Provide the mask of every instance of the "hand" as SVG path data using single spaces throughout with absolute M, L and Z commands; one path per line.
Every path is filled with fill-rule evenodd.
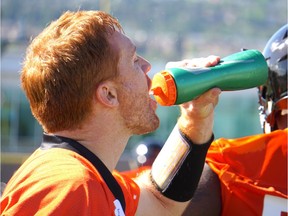
M 201 144 L 207 142 L 211 137 L 213 132 L 214 114 L 214 109 L 218 102 L 219 97 L 221 90 L 217 88 L 214 88 L 201 95 L 197 98 L 189 102 L 180 105 L 181 111 L 181 115 L 178 121 L 178 125 L 181 131 L 185 133 L 195 144 Z M 219 56 L 212 56 L 212 55 L 206 58 L 198 58 L 189 60 L 185 60 L 177 62 L 169 62 L 165 67 L 185 67 L 189 68 L 198 67 L 203 67 L 214 66 L 219 62 L 220 58 Z
M 207 142 L 211 137 L 213 132 L 214 114 L 214 109 L 218 102 L 219 96 L 221 90 L 217 88 L 213 88 L 190 102 L 185 103 L 180 105 L 181 111 L 181 115 L 178 121 L 178 125 L 181 131 L 185 133 L 189 137 L 193 143 L 197 144 L 201 144 Z
M 205 58 L 204 57 L 200 58 L 189 59 L 185 59 L 181 61 L 172 62 L 168 62 L 165 67 L 167 70 L 167 68 L 180 67 L 188 68 L 201 67 L 207 67 L 216 65 L 220 61 L 220 57 L 219 56 L 211 55 Z

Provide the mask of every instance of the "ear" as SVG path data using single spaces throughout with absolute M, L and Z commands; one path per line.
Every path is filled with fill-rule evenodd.
M 98 87 L 96 91 L 96 96 L 99 102 L 100 102 L 104 105 L 111 107 L 113 107 L 118 106 L 119 102 L 118 103 L 117 93 L 117 89 L 116 89 L 114 84 L 110 81 L 106 81 L 102 83 L 98 86 Z

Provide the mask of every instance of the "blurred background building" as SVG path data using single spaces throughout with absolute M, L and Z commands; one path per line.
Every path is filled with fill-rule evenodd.
M 68 1 L 48 0 L 2 0 L 1 5 L 1 175 L 1 181 L 7 181 L 13 172 L 32 151 L 38 147 L 42 137 L 42 130 L 31 114 L 28 102 L 20 88 L 19 75 L 26 48 L 30 40 L 43 30 L 48 23 L 57 18 L 66 10 L 103 10 L 108 12 L 119 19 L 127 35 L 132 38 L 137 46 L 138 53 L 150 61 L 152 65 L 150 76 L 164 68 L 165 64 L 169 61 L 176 61 L 184 58 L 203 57 L 213 54 L 223 57 L 239 51 L 242 48 L 262 50 L 270 36 L 278 29 L 287 22 L 287 1 L 249 0 L 236 1 L 222 0 L 147 0 L 143 1 L 127 0 L 72 0 Z M 258 119 L 257 88 L 242 91 L 222 93 L 219 104 L 216 110 L 215 129 L 215 137 L 238 137 L 262 132 Z M 129 168 L 129 161 L 134 153 L 135 145 L 145 138 L 152 136 L 163 142 L 165 141 L 176 122 L 179 112 L 178 107 L 163 107 L 159 106 L 157 111 L 161 120 L 160 128 L 152 134 L 132 137 L 122 157 L 118 169 L 124 169 Z

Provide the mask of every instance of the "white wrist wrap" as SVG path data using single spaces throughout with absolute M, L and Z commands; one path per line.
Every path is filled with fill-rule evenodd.
M 185 202 L 191 199 L 198 185 L 203 169 L 207 152 L 210 145 L 214 139 L 213 134 L 209 141 L 200 145 L 194 144 L 179 130 L 177 124 L 173 130 L 154 162 L 152 166 L 151 173 L 151 180 L 159 191 L 165 196 L 173 200 L 181 202 Z

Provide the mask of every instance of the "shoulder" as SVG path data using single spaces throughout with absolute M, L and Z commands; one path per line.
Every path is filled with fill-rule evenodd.
M 278 139 L 282 140 L 287 139 L 288 129 L 287 127 L 286 129 L 282 130 L 277 130 L 270 133 L 255 134 L 253 135 L 236 138 L 232 139 L 226 138 L 222 138 L 216 139 L 213 143 L 213 145 L 226 145 L 230 144 L 231 145 L 235 145 L 253 143 L 259 141 L 265 141 L 266 143 L 270 141 L 270 139 Z
M 5 211 L 17 214 L 24 209 L 26 215 L 34 215 L 36 212 L 40 214 L 47 214 L 47 212 L 63 215 L 68 212 L 73 212 L 78 215 L 84 215 L 93 209 L 108 209 L 109 207 L 105 205 L 110 196 L 112 201 L 112 195 L 109 196 L 108 190 L 105 185 L 101 183 L 100 177 L 90 163 L 80 156 L 68 150 L 62 149 L 53 149 L 43 151 L 37 150 L 19 169 L 8 183 L 3 194 L 1 202 L 1 206 Z
M 86 159 L 80 155 L 72 151 L 64 149 L 57 148 L 53 148 L 48 150 L 37 150 L 35 154 L 30 158 L 30 163 L 29 161 L 25 168 L 28 172 L 33 172 L 35 177 L 41 177 L 40 173 L 41 174 L 46 177 L 51 178 L 58 180 L 58 178 L 65 180 L 65 179 L 70 180 L 81 180 L 98 179 L 99 175 L 93 165 Z
M 237 153 L 250 152 L 268 149 L 273 146 L 273 148 L 285 148 L 287 141 L 287 130 L 288 132 L 287 128 L 286 130 L 279 130 L 266 134 L 259 134 L 243 137 L 233 139 L 221 138 L 215 140 L 211 145 L 208 152 L 208 157 L 209 157 L 214 154 L 225 154 L 233 152 Z
M 29 185 L 33 183 L 34 185 L 38 185 L 40 189 L 44 190 L 44 188 L 53 187 L 53 190 L 58 189 L 70 187 L 82 187 L 86 185 L 88 186 L 91 182 L 96 183 L 101 181 L 99 175 L 95 169 L 92 164 L 80 155 L 76 153 L 69 150 L 63 149 L 54 148 L 47 150 L 36 150 L 23 164 L 16 172 L 13 176 L 11 180 L 7 185 L 8 188 L 13 187 L 19 187 L 19 185 Z

